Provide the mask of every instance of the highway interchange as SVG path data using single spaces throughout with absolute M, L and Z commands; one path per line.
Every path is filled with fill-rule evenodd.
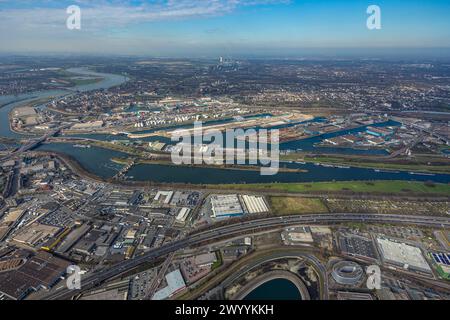
M 438 228 L 450 228 L 450 219 L 444 217 L 424 216 L 391 215 L 385 214 L 359 214 L 337 213 L 335 214 L 327 214 L 305 215 L 290 216 L 266 218 L 242 222 L 203 231 L 187 236 L 181 240 L 177 240 L 155 249 L 149 251 L 142 255 L 130 260 L 124 261 L 110 268 L 93 273 L 82 277 L 81 282 L 82 288 L 79 290 L 69 290 L 65 285 L 57 287 L 43 298 L 49 300 L 65 300 L 69 299 L 95 287 L 108 280 L 118 276 L 139 266 L 145 263 L 179 250 L 222 238 L 248 234 L 263 229 L 274 229 L 287 226 L 299 224 L 328 224 L 353 222 L 368 223 L 389 223 L 394 224 L 417 225 Z

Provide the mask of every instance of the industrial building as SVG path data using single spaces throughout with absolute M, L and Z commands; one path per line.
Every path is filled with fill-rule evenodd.
M 182 275 L 179 269 L 176 270 L 167 274 L 165 278 L 166 278 L 167 286 L 160 290 L 156 292 L 152 298 L 152 300 L 163 300 L 168 298 L 179 292 L 185 288 L 186 288 L 186 285 Z
M 239 200 L 238 195 L 233 194 L 231 195 L 214 195 L 211 197 L 212 215 L 215 218 L 221 218 L 241 216 L 244 214 L 242 207 Z
M 392 130 L 387 129 L 378 127 L 367 127 L 367 128 L 366 132 L 371 135 L 377 137 L 387 137 L 393 134 Z
M 392 240 L 387 238 L 379 237 L 377 241 L 383 260 L 387 262 L 401 267 L 407 270 L 411 270 L 422 271 L 428 273 L 432 272 L 431 271 L 430 267 L 424 257 L 420 248 L 414 246 L 406 243 Z
M 194 262 L 197 266 L 201 267 L 205 267 L 213 265 L 217 260 L 216 254 L 214 252 L 210 252 L 210 253 L 201 254 L 194 257 Z
M 102 128 L 104 124 L 102 120 L 97 120 L 99 121 L 94 121 L 83 123 L 77 123 L 73 125 L 71 129 L 74 130 L 93 130 Z
M 137 234 L 137 230 L 135 229 L 129 229 L 125 235 L 125 239 L 129 239 L 133 240 L 135 239 Z
M 91 228 L 89 225 L 85 224 L 82 225 L 72 230 L 63 241 L 60 245 L 56 251 L 59 253 L 64 253 L 70 250 Z
M 191 209 L 184 207 L 179 211 L 179 212 L 176 218 L 177 221 L 183 223 L 185 222 L 188 216 L 191 211 Z
M 256 196 L 243 195 L 241 197 L 246 208 L 248 213 L 252 214 L 259 213 L 265 213 L 269 211 L 268 207 L 264 199 L 264 197 L 258 196 L 260 197 Z
M 169 204 L 173 196 L 174 192 L 172 191 L 159 191 L 156 195 L 154 199 L 156 201 L 161 201 L 165 204 Z M 162 200 L 163 199 L 165 200 Z
M 283 241 L 286 245 L 295 245 L 299 243 L 312 243 L 314 242 L 310 228 L 305 226 L 301 226 L 303 227 L 293 227 L 287 228 L 281 233 L 281 237 Z
M 66 270 L 70 263 L 59 258 L 55 257 L 50 254 L 41 251 L 29 259 L 17 269 L 0 273 L 0 295 L 5 294 L 9 299 L 18 300 L 23 299 L 33 292 L 42 289 L 48 289 L 54 286 L 66 272 Z
M 61 231 L 61 228 L 53 226 L 41 224 L 36 222 L 18 232 L 17 235 L 12 239 L 16 242 L 23 244 L 27 244 L 34 247 L 52 238 Z

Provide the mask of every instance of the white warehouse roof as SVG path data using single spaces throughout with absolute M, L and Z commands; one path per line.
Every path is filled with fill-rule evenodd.
M 268 212 L 269 210 L 265 202 L 263 197 L 251 196 L 247 195 L 243 195 L 242 198 L 247 209 L 249 213 L 253 214 L 254 213 L 261 213 Z

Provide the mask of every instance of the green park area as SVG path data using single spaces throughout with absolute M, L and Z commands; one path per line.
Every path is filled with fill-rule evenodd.
M 430 173 L 442 173 L 446 174 L 450 173 L 450 163 L 447 159 L 430 156 L 431 157 L 418 157 L 414 160 L 394 159 L 388 159 L 376 157 L 360 157 L 346 155 L 344 156 L 313 156 L 297 154 L 282 155 L 281 160 L 301 161 L 334 165 L 340 165 L 365 168 L 385 170 L 393 170 L 408 171 Z

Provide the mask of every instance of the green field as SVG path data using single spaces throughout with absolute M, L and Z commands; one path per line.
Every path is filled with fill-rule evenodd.
M 290 215 L 312 213 L 329 213 L 328 209 L 320 199 L 315 199 L 295 197 L 286 197 L 275 196 L 268 198 L 273 212 L 277 215 Z
M 217 259 L 213 264 L 211 267 L 211 270 L 214 270 L 220 267 L 223 263 L 222 255 L 221 255 L 220 251 L 217 251 L 216 254 Z
M 340 192 L 371 193 L 398 194 L 437 194 L 450 196 L 450 184 L 429 184 L 421 182 L 397 181 L 382 181 L 370 182 L 359 181 L 355 182 L 328 182 L 306 183 L 286 183 L 258 184 L 224 185 L 218 186 L 225 189 L 248 190 L 256 190 L 278 192 L 302 193 L 321 192 Z
M 382 169 L 408 171 L 431 173 L 441 173 L 450 174 L 450 163 L 445 159 L 438 159 L 439 161 L 448 162 L 437 165 L 428 165 L 427 162 L 432 161 L 438 161 L 433 158 L 427 159 L 425 158 L 415 163 L 402 163 L 375 161 L 369 158 L 365 159 L 350 157 L 315 156 L 315 157 L 303 157 L 297 154 L 290 155 L 281 156 L 281 159 L 295 161 L 299 160 L 314 163 L 320 163 L 338 165 L 345 165 L 355 167 L 378 169 Z

